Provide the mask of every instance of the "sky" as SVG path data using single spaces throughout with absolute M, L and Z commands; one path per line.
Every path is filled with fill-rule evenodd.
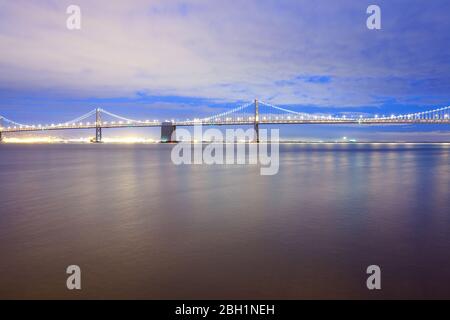
M 446 0 L 419 1 L 415 0 L 339 0 L 292 0 L 181 1 L 173 0 L 94 1 L 80 0 L 0 1 L 0 115 L 22 123 L 61 122 L 74 118 L 96 107 L 100 107 L 133 118 L 195 118 L 219 113 L 256 98 L 280 106 L 289 106 L 292 110 L 316 113 L 361 113 L 394 114 L 415 112 L 450 105 L 450 2 Z M 369 30 L 366 26 L 367 8 L 371 3 L 381 7 L 381 30 Z M 81 7 L 81 30 L 68 30 L 66 8 L 73 3 Z M 450 138 L 441 127 L 433 128 L 409 127 L 401 130 L 410 132 L 431 131 L 426 134 Z M 384 135 L 396 130 L 379 128 Z

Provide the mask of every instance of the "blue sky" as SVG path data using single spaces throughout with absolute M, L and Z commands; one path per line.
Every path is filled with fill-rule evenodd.
M 269 1 L 264 0 L 220 1 L 143 1 L 60 1 L 0 1 L 0 114 L 20 122 L 64 121 L 98 106 L 134 118 L 178 118 L 207 116 L 256 98 L 278 105 L 289 106 L 296 110 L 310 112 L 407 113 L 450 105 L 450 2 L 446 0 L 419 1 L 411 0 L 367 1 L 363 0 Z M 66 27 L 66 8 L 71 4 L 80 5 L 82 14 L 82 30 L 69 31 Z M 382 30 L 366 29 L 366 9 L 370 3 L 380 5 L 382 14 Z

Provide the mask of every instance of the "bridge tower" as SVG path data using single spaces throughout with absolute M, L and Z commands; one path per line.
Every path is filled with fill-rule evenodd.
M 255 117 L 254 124 L 255 138 L 255 142 L 257 143 L 261 142 L 259 140 L 259 109 L 258 100 L 256 99 L 254 100 L 255 110 Z
M 161 125 L 161 142 L 164 143 L 171 143 L 176 142 L 176 126 L 171 122 L 163 122 Z
M 101 143 L 102 141 L 102 126 L 101 128 L 102 123 L 101 116 L 101 112 L 99 108 L 97 108 L 96 111 L 96 130 L 95 143 Z

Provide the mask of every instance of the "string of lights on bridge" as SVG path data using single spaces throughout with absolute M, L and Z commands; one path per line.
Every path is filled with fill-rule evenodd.
M 30 131 L 61 129 L 73 129 L 94 128 L 100 126 L 108 128 L 119 127 L 129 127 L 160 126 L 164 123 L 169 123 L 180 126 L 188 126 L 197 124 L 212 125 L 243 124 L 252 124 L 256 122 L 263 124 L 290 123 L 397 123 L 412 123 L 416 122 L 423 123 L 450 123 L 450 106 L 421 112 L 400 115 L 380 116 L 379 115 L 367 116 L 360 115 L 354 116 L 338 116 L 319 114 L 311 114 L 299 112 L 267 103 L 262 101 L 256 102 L 256 101 L 241 105 L 235 108 L 209 117 L 190 119 L 179 121 L 174 119 L 162 121 L 156 119 L 150 120 L 137 120 L 118 115 L 104 109 L 100 108 L 95 109 L 81 116 L 66 122 L 49 124 L 44 125 L 40 124 L 34 125 L 20 123 L 9 119 L 5 117 L 0 116 L 0 131 L 7 132 Z M 98 116 L 99 112 L 103 117 L 88 122 L 84 121 L 90 117 Z M 253 110 L 256 103 L 259 104 L 259 112 L 257 116 Z M 100 119 L 106 116 L 113 118 L 113 121 L 103 121 Z M 268 108 L 269 112 L 265 112 L 264 107 Z M 2 122 L 8 125 L 3 127 Z

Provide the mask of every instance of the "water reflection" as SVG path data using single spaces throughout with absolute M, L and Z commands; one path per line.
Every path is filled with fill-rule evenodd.
M 0 197 L 2 210 L 0 216 L 0 298 L 73 298 L 74 294 L 65 290 L 65 267 L 70 264 L 79 264 L 83 271 L 83 290 L 75 297 L 94 298 L 405 298 L 433 297 L 450 299 L 450 247 L 449 148 L 445 145 L 403 145 L 387 144 L 365 145 L 290 145 L 280 147 L 280 172 L 274 176 L 259 176 L 259 166 L 240 165 L 232 166 L 174 166 L 170 160 L 171 145 L 5 145 L 0 147 Z M 365 289 L 365 268 L 370 264 L 380 264 L 383 274 L 383 291 L 375 295 Z

